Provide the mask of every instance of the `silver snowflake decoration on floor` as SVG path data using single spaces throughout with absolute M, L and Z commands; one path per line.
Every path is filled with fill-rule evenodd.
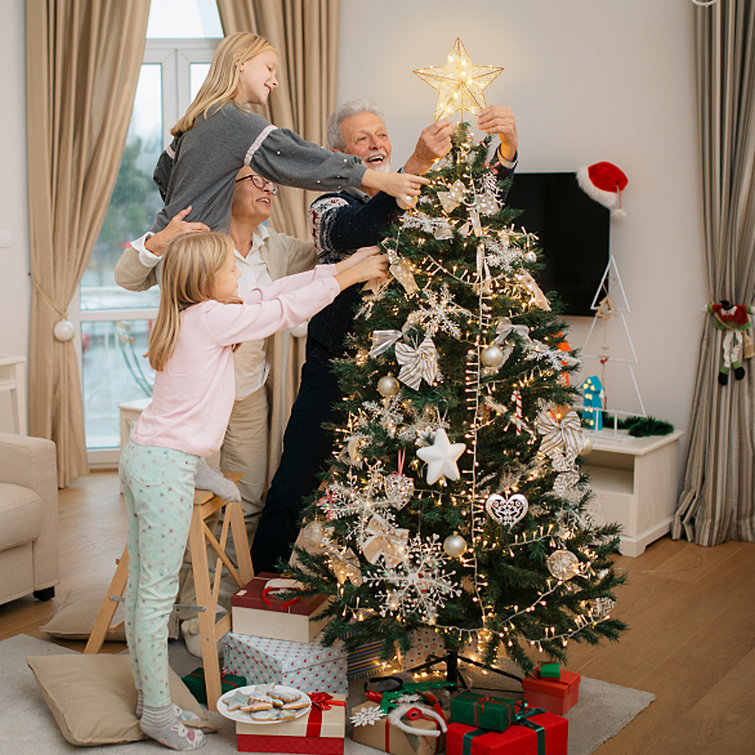
M 450 559 L 444 553 L 438 534 L 433 534 L 431 538 L 423 538 L 418 534 L 408 542 L 405 560 L 392 569 L 385 569 L 366 577 L 365 581 L 378 588 L 377 595 L 382 602 L 381 615 L 395 615 L 405 617 L 415 614 L 423 621 L 431 624 L 436 621 L 439 609 L 443 607 L 449 598 L 460 594 L 461 590 L 452 579 L 454 571 L 447 572 L 444 567 Z

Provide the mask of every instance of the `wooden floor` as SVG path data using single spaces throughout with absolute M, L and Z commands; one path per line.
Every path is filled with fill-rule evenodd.
M 755 544 L 732 542 L 710 549 L 663 537 L 638 558 L 618 557 L 615 564 L 628 574 L 627 584 L 618 589 L 616 615 L 631 626 L 619 642 L 595 647 L 571 643 L 569 668 L 590 677 L 655 693 L 658 699 L 627 727 L 598 750 L 599 755 L 622 755 L 638 753 L 730 754 L 755 753 Z M 115 472 L 95 472 L 60 493 L 60 561 L 62 578 L 54 600 L 43 604 L 29 597 L 0 606 L 0 640 L 21 633 L 37 637 L 47 637 L 38 628 L 51 617 L 69 589 L 92 582 L 108 582 L 125 541 L 125 511 L 119 496 Z M 119 643 L 107 643 L 105 648 L 114 652 L 124 647 Z M 66 642 L 66 646 L 82 650 L 84 642 Z

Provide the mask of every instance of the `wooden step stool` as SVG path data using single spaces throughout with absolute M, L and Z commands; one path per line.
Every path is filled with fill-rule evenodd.
M 254 577 L 247 536 L 240 502 L 229 502 L 206 490 L 196 490 L 193 511 L 188 540 L 196 598 L 208 708 L 217 711 L 216 702 L 221 694 L 220 670 L 216 643 L 230 630 L 230 612 L 217 622 L 215 619 L 223 565 L 241 588 Z M 117 563 L 117 567 L 85 648 L 84 653 L 97 653 L 104 642 L 119 600 L 123 595 L 127 581 L 129 556 L 127 545 Z M 205 521 L 221 509 L 225 509 L 220 540 L 215 538 Z M 206 545 L 210 545 L 217 555 L 213 583 L 211 587 Z M 229 529 L 233 540 L 238 569 L 230 560 L 226 553 Z M 226 477 L 236 482 L 242 474 L 225 472 Z

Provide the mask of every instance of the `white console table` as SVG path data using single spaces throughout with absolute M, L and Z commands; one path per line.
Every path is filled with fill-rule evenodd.
M 648 544 L 663 536 L 670 530 L 678 498 L 678 442 L 683 433 L 677 430 L 668 435 L 636 438 L 622 432 L 615 433 L 611 430 L 603 430 L 595 433 L 585 433 L 592 441 L 593 450 L 584 459 L 584 466 L 590 477 L 595 496 L 590 504 L 592 513 L 600 523 L 618 523 L 622 525 L 620 551 L 622 555 L 636 557 L 643 552 Z
M 26 411 L 26 367 L 27 359 L 23 356 L 0 355 L 0 392 L 10 392 L 11 408 L 14 425 L 13 432 L 22 435 L 28 435 Z

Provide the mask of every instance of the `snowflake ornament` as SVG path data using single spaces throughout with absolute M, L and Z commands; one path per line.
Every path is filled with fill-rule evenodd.
M 444 568 L 449 560 L 443 551 L 438 535 L 434 534 L 429 538 L 424 539 L 418 534 L 408 542 L 405 560 L 392 569 L 385 569 L 364 578 L 366 582 L 378 588 L 378 596 L 384 603 L 379 613 L 384 616 L 389 614 L 403 616 L 418 615 L 422 621 L 432 624 L 436 621 L 439 609 L 445 605 L 447 599 L 461 594 L 461 590 L 452 579 L 454 571 L 446 572 Z
M 385 718 L 387 714 L 382 710 L 380 706 L 365 706 L 354 712 L 350 719 L 352 723 L 355 727 L 370 726 Z

